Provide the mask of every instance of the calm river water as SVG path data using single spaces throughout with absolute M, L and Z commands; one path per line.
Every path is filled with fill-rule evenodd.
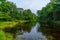
M 7 31 L 12 33 L 13 34 L 15 35 L 13 35 L 15 40 L 60 40 L 60 27 L 57 27 L 53 26 L 55 27 L 51 26 L 47 27 L 49 26 L 42 26 L 38 23 L 34 22 L 30 23 L 26 22 L 27 23 L 19 23 L 16 25 L 14 26 L 16 27 L 11 28 L 7 28 Z M 5 30 L 6 30 L 6 29 L 5 28 Z M 9 30 L 10 30 L 11 31 L 9 31 Z
M 43 32 L 38 32 L 38 29 L 40 26 L 38 22 L 34 27 L 33 25 L 30 32 L 29 32 L 21 30 L 21 33 L 23 34 L 18 34 L 16 37 L 17 40 L 47 40 L 46 37 L 41 33 Z

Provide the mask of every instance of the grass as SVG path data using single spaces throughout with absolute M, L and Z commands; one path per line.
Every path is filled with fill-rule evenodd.
M 17 24 L 17 22 L 11 21 L 7 21 L 3 22 L 4 21 L 0 22 L 0 28 L 11 27 L 12 27 Z
M 29 22 L 25 20 L 18 20 L 16 21 L 0 21 L 0 28 L 4 29 L 4 28 L 8 27 L 12 27 L 18 23 L 19 21 L 20 23 Z
M 0 40 L 13 40 L 14 39 L 12 34 L 11 34 L 7 32 L 7 33 L 3 31 L 4 28 L 9 27 L 13 27 L 19 22 L 20 23 L 29 22 L 25 20 L 18 20 L 16 21 L 0 21 L 0 29 L 1 27 L 0 32 Z
M 13 36 L 9 33 L 6 33 L 2 30 L 0 30 L 0 40 L 13 40 Z

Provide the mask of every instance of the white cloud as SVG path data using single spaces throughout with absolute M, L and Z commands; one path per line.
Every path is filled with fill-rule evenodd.
M 31 9 L 32 11 L 32 12 L 36 13 L 37 10 L 42 9 L 42 7 L 46 6 L 48 2 L 49 4 L 50 0 L 8 0 L 11 1 L 15 3 L 16 3 L 17 7 L 23 8 L 26 9 Z

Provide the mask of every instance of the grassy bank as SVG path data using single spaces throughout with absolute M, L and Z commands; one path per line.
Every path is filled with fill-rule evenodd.
M 0 40 L 13 40 L 13 36 L 9 33 L 5 33 L 4 31 L 0 29 Z
M 27 22 L 29 21 L 21 20 L 17 20 L 19 21 L 0 21 L 0 28 L 3 28 L 1 29 L 8 27 L 12 27 L 18 23 L 18 22 L 22 23 Z
M 5 21 L 1 22 L 0 23 L 0 28 L 11 27 L 12 27 L 18 23 L 13 21 L 8 21 L 4 22 Z

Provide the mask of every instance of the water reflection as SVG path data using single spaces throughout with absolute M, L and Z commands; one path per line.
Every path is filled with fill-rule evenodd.
M 60 40 L 60 25 L 57 26 L 58 25 L 54 26 L 54 25 L 46 25 L 45 23 L 44 24 L 43 23 L 41 25 L 39 23 L 36 24 L 36 22 L 32 22 L 32 23 L 31 22 L 21 23 L 20 22 L 13 27 L 9 27 L 4 29 L 5 32 L 11 33 L 14 39 L 15 38 L 14 40 Z M 45 25 L 46 25 L 46 26 Z M 16 37 L 16 38 L 15 38 Z
M 40 26 L 38 22 L 36 25 L 32 27 L 30 33 L 26 31 L 20 31 L 22 32 L 19 32 L 23 34 L 19 34 L 16 36 L 16 40 L 47 40 L 46 37 L 41 33 L 43 32 L 38 32 L 38 29 Z M 27 29 L 27 28 L 26 27 L 26 29 Z
M 47 40 L 60 40 L 60 26 L 54 26 L 48 25 L 50 26 L 42 26 L 39 28 L 39 32 L 40 31 L 46 36 Z

